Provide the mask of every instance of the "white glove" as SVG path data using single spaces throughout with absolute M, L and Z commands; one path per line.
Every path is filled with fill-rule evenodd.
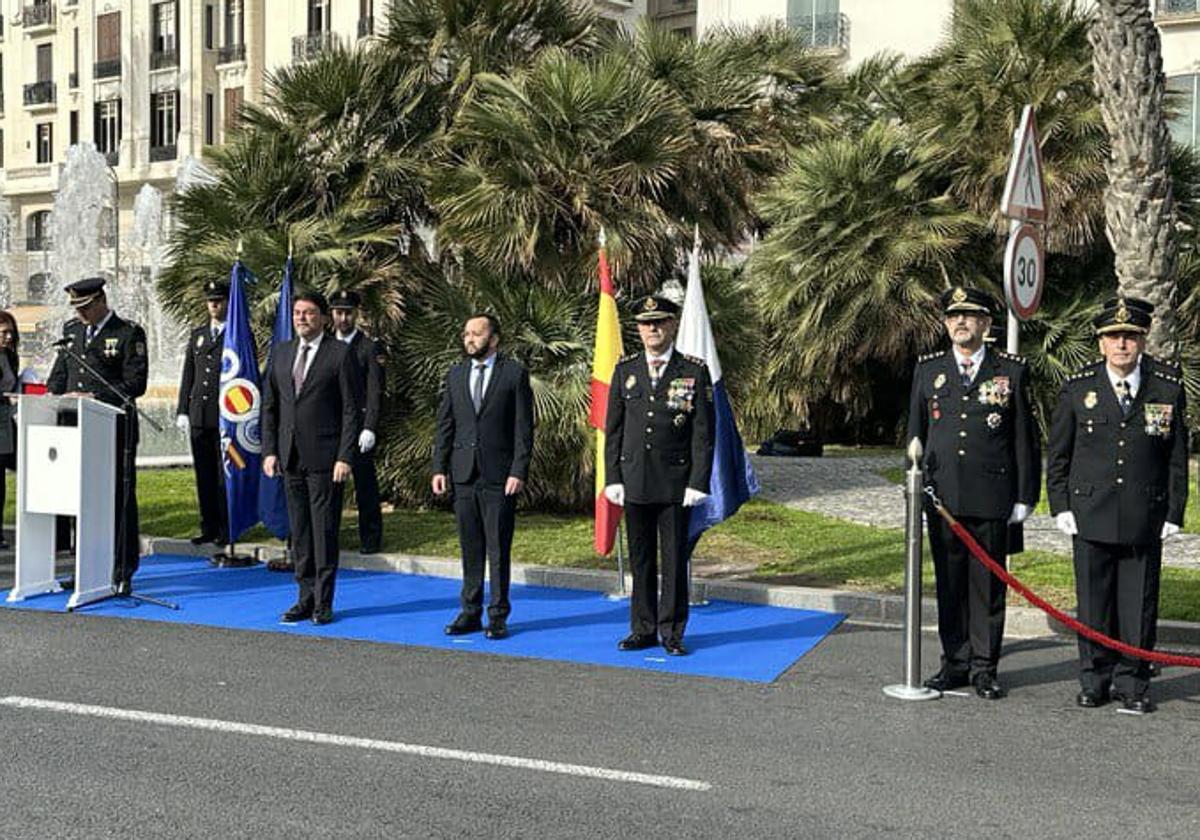
M 188 415 L 184 414 L 177 415 L 175 424 L 179 430 L 186 433 L 189 429 L 190 425 Z
M 682 503 L 683 507 L 693 507 L 704 501 L 709 495 L 689 487 L 685 489 L 685 493 Z
M 358 445 L 361 453 L 368 453 L 375 445 L 376 441 L 376 437 L 373 431 L 369 429 L 363 429 L 359 436 Z
M 1058 530 L 1069 536 L 1073 536 L 1078 534 L 1078 527 L 1073 512 L 1067 511 L 1055 515 L 1055 525 Z
M 1011 514 L 1008 520 L 1008 524 L 1019 524 L 1024 522 L 1030 514 L 1030 506 L 1019 502 L 1014 504 Z
M 1178 534 L 1182 527 L 1172 522 L 1164 522 L 1160 536 L 1163 541 Z
M 625 489 L 622 483 L 607 485 L 604 489 L 604 494 L 607 499 L 614 504 L 623 507 L 625 503 Z

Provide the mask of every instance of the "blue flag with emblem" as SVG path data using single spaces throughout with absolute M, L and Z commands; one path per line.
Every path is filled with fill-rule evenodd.
M 290 536 L 290 529 L 284 484 L 281 476 L 268 477 L 260 475 L 259 484 L 258 509 L 261 520 L 276 538 L 283 540 Z M 292 283 L 293 261 L 290 255 L 286 261 L 281 289 L 276 309 L 271 346 L 264 371 L 270 371 L 271 358 L 279 345 L 293 339 L 292 306 Z
M 250 324 L 244 284 L 254 282 L 254 277 L 239 259 L 234 264 L 231 272 L 229 309 L 222 353 L 219 397 L 220 441 L 224 471 L 230 541 L 234 541 L 259 521 L 258 508 L 259 478 L 261 474 L 261 448 L 260 425 L 261 396 L 256 351 Z

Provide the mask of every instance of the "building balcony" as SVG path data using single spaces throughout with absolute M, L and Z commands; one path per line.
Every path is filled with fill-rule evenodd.
M 362 17 L 358 20 L 357 31 L 357 35 L 359 39 L 366 38 L 374 33 L 374 18 L 369 16 L 367 17 Z
M 0 116 L 3 116 L 4 112 L 4 97 L 2 92 L 0 92 Z
M 151 162 L 173 161 L 177 158 L 177 144 L 164 144 L 166 145 L 151 146 L 149 152 L 149 157 Z
M 108 78 L 121 77 L 121 58 L 97 60 L 94 64 L 94 78 L 97 80 Z
M 79 75 L 77 71 L 72 71 L 74 72 L 69 73 L 68 82 L 69 80 L 69 89 L 73 90 L 78 89 L 79 85 Z
M 151 71 L 173 68 L 177 68 L 179 64 L 178 49 L 169 49 L 167 50 L 155 50 L 150 53 L 150 69 Z
M 55 9 L 53 3 L 47 2 L 25 5 L 21 14 L 21 20 L 26 32 L 31 35 L 40 31 L 51 29 L 55 26 Z
M 54 107 L 56 100 L 56 84 L 51 81 L 40 81 L 24 85 L 23 104 L 29 108 L 37 108 Z
M 1155 11 L 1155 21 L 1161 25 L 1168 26 L 1174 24 L 1180 24 L 1200 22 L 1200 0 L 1156 0 L 1154 5 Z
M 51 238 L 47 235 L 31 236 L 26 238 L 26 252 L 40 252 L 53 250 Z
M 244 62 L 246 58 L 245 44 L 229 44 L 219 48 L 217 62 L 219 64 L 226 64 L 240 62 Z
M 331 32 L 317 32 L 293 37 L 292 45 L 293 61 L 306 61 L 314 59 L 322 52 L 334 48 L 338 42 L 337 36 Z
M 120 158 L 119 157 L 119 151 L 111 151 L 103 152 L 105 159 L 107 165 L 114 168 L 118 166 Z
M 811 49 L 824 52 L 832 52 L 844 55 L 849 51 L 850 26 L 848 17 L 841 13 L 831 14 L 811 15 L 788 18 L 787 23 L 789 27 L 797 32 L 806 46 Z

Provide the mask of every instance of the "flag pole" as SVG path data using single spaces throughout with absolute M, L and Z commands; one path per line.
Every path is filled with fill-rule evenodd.
M 618 590 L 606 593 L 605 597 L 609 600 L 626 600 L 629 596 L 626 587 L 624 561 L 624 534 L 623 521 L 618 522 L 615 544 L 617 556 L 618 584 Z

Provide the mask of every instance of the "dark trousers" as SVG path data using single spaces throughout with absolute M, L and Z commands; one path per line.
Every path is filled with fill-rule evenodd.
M 1138 546 L 1092 542 L 1075 536 L 1073 552 L 1079 620 L 1088 626 L 1132 646 L 1147 649 L 1153 648 L 1156 638 L 1162 542 Z M 1134 697 L 1144 694 L 1149 684 L 1149 662 L 1112 651 L 1080 636 L 1079 643 L 1081 688 L 1102 692 L 1111 686 L 1114 691 Z
M 511 565 L 511 547 L 515 526 L 515 496 L 505 496 L 503 483 L 491 483 L 478 479 L 470 483 L 454 484 L 454 507 L 463 563 L 463 580 L 461 594 L 461 614 L 471 618 L 481 617 L 485 562 L 490 583 L 488 611 L 489 620 L 505 620 L 511 611 L 509 596 Z
M 190 442 L 200 515 L 200 535 L 213 538 L 220 544 L 228 543 L 227 510 L 223 465 L 220 444 L 220 428 L 200 428 L 192 427 L 190 431 Z
M 966 547 L 940 516 L 931 513 L 927 517 L 929 540 L 935 573 L 939 634 L 942 646 L 942 667 L 946 672 L 973 678 L 981 673 L 995 676 L 1000 655 L 1005 620 L 1006 586 L 971 555 Z M 1005 519 L 957 518 L 997 563 L 1005 564 L 1008 547 L 1008 527 Z
M 379 551 L 382 539 L 383 524 L 380 506 L 379 488 L 373 454 L 360 452 L 355 455 L 352 465 L 356 504 L 358 511 L 358 528 L 361 550 L 365 553 L 374 553 Z
M 7 491 L 6 471 L 16 471 L 15 431 L 14 433 L 14 451 L 0 455 L 0 511 L 3 511 L 6 503 Z M 0 540 L 4 539 L 2 530 L 0 530 Z
M 285 488 L 291 532 L 291 542 L 294 558 L 295 576 L 299 589 L 298 603 L 306 607 L 332 609 L 339 553 L 337 524 L 340 518 L 344 485 L 332 481 L 332 470 L 311 471 L 298 468 L 285 472 Z
M 631 632 L 643 635 L 658 635 L 663 639 L 683 639 L 688 617 L 687 541 L 690 510 L 677 503 L 638 503 L 628 502 L 625 509 L 633 577 L 631 600 Z M 662 585 L 661 598 L 658 592 L 657 556 L 660 545 L 662 561 L 661 567 Z
M 136 454 L 137 426 L 135 420 L 131 428 L 126 414 L 116 417 L 117 438 L 116 443 L 116 494 L 115 531 L 114 582 L 119 584 L 123 580 L 130 580 L 139 567 L 140 553 L 139 515 L 136 491 Z M 126 455 L 126 442 L 129 435 L 133 437 Z M 128 474 L 128 486 L 125 480 Z

